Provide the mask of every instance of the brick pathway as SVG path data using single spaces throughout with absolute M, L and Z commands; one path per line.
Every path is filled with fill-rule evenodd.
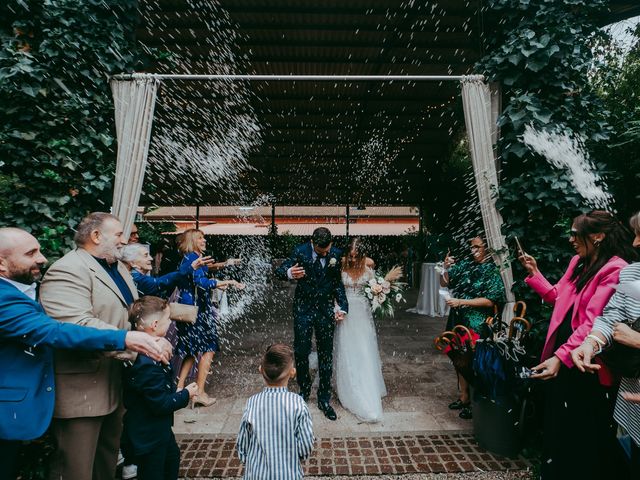
M 304 463 L 305 476 L 329 475 L 388 474 L 491 471 L 526 470 L 531 466 L 524 458 L 511 459 L 497 456 L 480 449 L 470 433 L 434 434 L 423 434 L 370 436 L 333 438 L 321 438 L 317 440 L 313 456 Z M 239 477 L 243 470 L 237 456 L 234 436 L 196 437 L 184 437 L 179 439 L 182 456 L 180 477 L 189 478 Z

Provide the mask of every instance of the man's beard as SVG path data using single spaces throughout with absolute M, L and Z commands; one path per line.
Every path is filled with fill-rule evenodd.
M 101 257 L 111 264 L 117 262 L 121 257 L 121 249 L 115 246 L 107 246 L 104 250 Z
M 40 273 L 41 265 L 35 264 L 24 270 L 10 270 L 10 279 L 17 282 L 24 284 L 29 285 L 35 282 L 41 278 L 41 271 Z M 32 270 L 36 268 L 38 269 L 38 273 L 34 274 Z

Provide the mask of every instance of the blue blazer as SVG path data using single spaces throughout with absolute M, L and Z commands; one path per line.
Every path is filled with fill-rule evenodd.
M 312 246 L 311 241 L 294 248 L 291 255 L 275 272 L 276 276 L 283 280 L 288 279 L 287 273 L 288 269 L 297 263 L 300 266 L 304 267 L 306 275 L 297 281 L 294 299 L 294 316 L 304 316 L 313 311 L 321 311 L 325 316 L 333 318 L 334 304 L 335 301 L 343 312 L 348 312 L 348 303 L 341 275 L 341 260 L 342 252 L 333 246 L 328 253 L 322 274 L 319 278 L 314 274 Z
M 134 455 L 141 455 L 151 452 L 155 447 L 164 443 L 170 438 L 172 432 L 173 418 L 174 411 L 186 407 L 189 401 L 189 394 L 186 389 L 176 392 L 173 373 L 170 366 L 161 364 L 140 353 L 133 365 L 125 367 L 124 371 L 123 394 L 123 401 L 126 411 L 123 421 L 124 425 L 124 441 L 133 451 Z
M 179 271 L 183 270 L 187 265 L 193 274 L 187 278 L 183 278 L 178 282 L 177 286 L 180 290 L 179 303 L 183 304 L 192 305 L 196 304 L 195 294 L 197 289 L 200 289 L 197 293 L 198 297 L 198 304 L 202 305 L 206 304 L 210 295 L 210 290 L 217 288 L 217 280 L 208 277 L 208 267 L 203 266 L 194 271 L 190 266 L 199 256 L 195 251 L 184 255 L 180 264 Z
M 126 331 L 116 330 L 100 330 L 68 323 L 57 322 L 46 315 L 41 306 L 8 282 L 0 279 L 0 440 L 30 440 L 40 437 L 49 426 L 53 413 L 55 394 L 53 356 L 55 348 L 94 350 L 124 350 Z
M 164 298 L 170 296 L 174 288 L 189 281 L 194 272 L 191 266 L 191 263 L 183 262 L 177 271 L 162 276 L 154 277 L 149 275 L 145 275 L 134 269 L 131 270 L 131 274 L 140 296 L 148 295 L 152 295 Z

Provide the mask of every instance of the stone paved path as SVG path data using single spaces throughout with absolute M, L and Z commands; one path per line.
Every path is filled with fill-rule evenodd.
M 305 466 L 307 475 L 370 475 L 441 472 L 470 472 L 482 470 L 519 470 L 528 468 L 526 461 L 499 458 L 482 451 L 475 443 L 471 433 L 472 423 L 459 418 L 456 412 L 448 410 L 447 404 L 457 397 L 456 379 L 450 361 L 433 349 L 433 339 L 442 329 L 446 320 L 407 313 L 402 309 L 395 318 L 377 321 L 380 350 L 388 396 L 383 400 L 384 420 L 376 424 L 360 423 L 351 413 L 343 409 L 335 396 L 332 402 L 338 414 L 338 421 L 328 421 L 316 407 L 315 389 L 309 402 L 317 444 L 314 455 Z M 221 325 L 222 353 L 214 360 L 208 393 L 218 399 L 216 404 L 208 408 L 186 409 L 177 412 L 174 430 L 180 441 L 183 454 L 181 477 L 190 478 L 235 477 L 241 472 L 234 445 L 243 409 L 248 397 L 262 389 L 263 382 L 258 370 L 260 357 L 268 345 L 282 341 L 292 344 L 291 300 L 293 289 L 276 287 L 267 294 L 261 305 L 256 306 L 239 320 Z M 407 308 L 414 307 L 416 292 L 408 292 Z M 297 385 L 292 381 L 290 388 L 297 392 Z
M 435 434 L 426 432 L 421 434 L 374 435 L 334 438 L 319 438 L 312 456 L 304 464 L 304 476 L 353 475 L 385 475 L 415 473 L 447 473 L 464 472 L 526 470 L 531 466 L 526 460 L 504 458 L 486 452 L 478 447 L 471 434 L 467 433 Z M 218 436 L 197 438 L 180 438 L 182 461 L 180 476 L 187 478 L 224 478 L 241 476 L 242 470 L 235 448 L 235 437 Z

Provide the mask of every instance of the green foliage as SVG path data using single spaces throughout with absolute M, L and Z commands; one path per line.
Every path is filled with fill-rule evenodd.
M 149 244 L 155 246 L 160 245 L 164 240 L 163 233 L 176 231 L 176 225 L 172 222 L 136 222 L 136 226 L 138 227 L 140 242 Z
M 569 130 L 586 139 L 589 150 L 612 135 L 613 129 L 607 122 L 607 111 L 587 79 L 595 61 L 592 47 L 603 35 L 594 23 L 595 16 L 606 11 L 608 1 L 602 0 L 490 0 L 487 6 L 501 15 L 502 31 L 492 33 L 487 55 L 478 66 L 488 78 L 502 84 L 504 110 L 499 120 L 502 135 L 499 145 L 502 167 L 498 206 L 505 222 L 503 232 L 508 239 L 517 235 L 526 250 L 537 258 L 541 269 L 550 280 L 557 280 L 565 270 L 571 253 L 567 247 L 567 233 L 572 217 L 588 208 L 565 176 L 529 150 L 520 138 L 529 123 L 538 129 L 558 129 Z M 545 318 L 539 308 L 540 301 L 522 281 L 525 272 L 516 264 L 516 297 L 527 301 L 532 316 L 537 320 Z M 601 172 L 604 165 L 596 165 Z
M 616 199 L 616 205 L 622 218 L 629 216 L 640 208 L 640 190 L 638 186 L 640 177 L 640 26 L 633 33 L 634 43 L 626 56 L 612 43 L 601 45 L 597 52 L 602 58 L 601 67 L 594 72 L 592 82 L 610 113 L 609 121 L 615 127 L 611 143 L 599 149 L 598 153 L 607 166 L 612 194 Z
M 0 115 L 3 120 L 0 126 L 0 155 L 1 225 L 22 227 L 30 231 L 40 240 L 44 250 L 51 257 L 59 256 L 72 245 L 73 228 L 88 211 L 107 210 L 111 202 L 111 184 L 115 162 L 115 138 L 112 102 L 107 75 L 133 70 L 137 63 L 132 34 L 136 17 L 135 0 L 10 0 L 0 5 L 0 17 L 4 19 L 0 36 Z

